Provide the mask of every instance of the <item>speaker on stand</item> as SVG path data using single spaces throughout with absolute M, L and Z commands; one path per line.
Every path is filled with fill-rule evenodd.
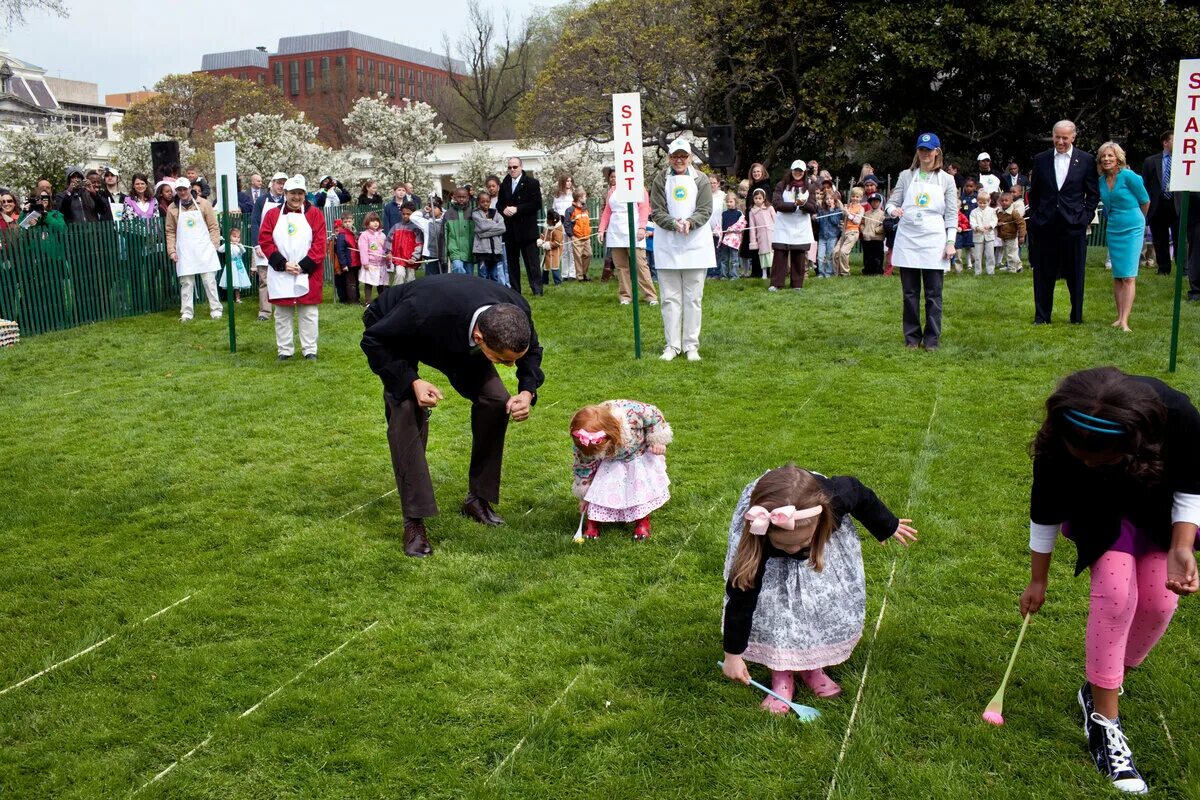
M 175 141 L 159 141 L 151 143 L 151 153 L 155 183 L 166 177 L 178 177 L 181 171 L 179 144 Z
M 734 140 L 734 125 L 714 125 L 707 128 L 708 143 L 708 162 L 710 166 L 721 168 L 732 167 L 736 162 L 736 150 Z

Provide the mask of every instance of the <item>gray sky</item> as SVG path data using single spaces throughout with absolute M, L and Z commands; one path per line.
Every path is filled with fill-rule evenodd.
M 347 3 L 336 0 L 288 0 L 282 3 L 259 0 L 67 0 L 71 15 L 65 20 L 40 11 L 28 11 L 26 24 L 3 37 L 4 46 L 17 57 L 42 67 L 52 76 L 99 83 L 100 94 L 134 91 L 151 86 L 166 74 L 199 70 L 203 53 L 248 49 L 262 44 L 274 53 L 280 37 L 348 29 L 439 53 L 444 32 L 454 38 L 465 28 L 467 0 L 443 0 L 380 5 Z M 499 20 L 506 9 L 518 21 L 537 4 L 532 0 L 507 0 L 490 4 Z

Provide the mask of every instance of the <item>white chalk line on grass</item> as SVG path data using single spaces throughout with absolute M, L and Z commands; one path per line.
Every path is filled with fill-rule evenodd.
M 485 782 L 490 782 L 499 774 L 503 767 L 511 761 L 526 742 L 548 718 L 551 711 L 564 700 L 577 681 L 591 666 L 585 662 L 552 704 L 548 706 L 542 717 L 518 742 L 496 768 L 492 770 Z M 647 595 L 654 591 L 666 576 L 670 573 L 679 557 L 685 550 L 708 516 L 720 503 L 719 499 L 703 513 L 700 521 L 695 524 L 663 571 L 647 591 Z M 629 607 L 626 613 L 615 618 L 609 628 L 615 627 L 631 615 L 637 603 Z
M 287 687 L 297 681 L 308 672 L 338 653 L 356 639 L 366 634 L 378 625 L 378 619 L 350 637 L 338 647 L 327 653 L 286 681 L 245 711 L 238 715 L 237 720 L 242 719 L 252 714 Z M 157 782 L 210 743 L 215 735 L 213 731 L 207 737 L 177 760 L 170 764 L 133 792 L 134 796 Z
M 334 521 L 343 519 L 393 494 L 397 493 L 397 489 L 394 488 L 378 497 L 351 510 L 336 518 L 337 519 Z
M 860 705 L 864 695 L 875 643 L 888 605 L 888 597 L 893 586 L 899 558 L 893 554 L 892 564 L 883 599 L 872 634 L 867 646 L 867 654 L 860 683 L 831 777 L 826 800 L 831 800 L 836 791 L 838 774 L 844 759 Z M 911 515 L 913 501 L 923 485 L 928 465 L 927 455 L 940 399 L 940 383 L 935 396 L 929 420 L 913 471 L 905 506 L 905 516 Z
M 82 392 L 82 389 L 79 389 L 71 391 L 65 393 L 60 396 L 64 397 L 69 396 Z
M 1177 762 L 1178 763 L 1182 763 L 1171 733 L 1168 727 L 1165 716 L 1160 709 L 1159 714 L 1161 724 L 1166 734 L 1169 746 Z
M 118 636 L 121 630 L 65 659 L 0 691 L 0 696 L 19 688 L 73 661 L 98 649 Z M 135 628 L 140 625 L 150 621 L 192 598 L 194 594 L 190 594 L 133 624 L 129 629 Z

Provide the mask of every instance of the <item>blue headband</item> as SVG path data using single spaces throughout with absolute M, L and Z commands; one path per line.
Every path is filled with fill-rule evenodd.
M 1062 415 L 1070 422 L 1078 427 L 1098 433 L 1110 435 L 1123 435 L 1127 432 L 1124 425 L 1110 420 L 1089 415 L 1075 409 L 1067 408 Z

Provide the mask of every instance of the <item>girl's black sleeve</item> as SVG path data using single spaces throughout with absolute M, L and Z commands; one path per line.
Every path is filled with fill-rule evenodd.
M 727 600 L 725 608 L 723 639 L 725 653 L 741 655 L 747 647 L 755 611 L 768 558 L 764 554 L 751 587 L 746 589 L 735 588 L 731 581 L 727 581 L 726 588 Z
M 833 504 L 834 512 L 840 517 L 848 513 L 865 526 L 870 533 L 881 543 L 894 535 L 900 520 L 877 496 L 873 491 L 856 478 L 851 476 L 836 476 L 828 479 L 827 487 L 834 496 Z

